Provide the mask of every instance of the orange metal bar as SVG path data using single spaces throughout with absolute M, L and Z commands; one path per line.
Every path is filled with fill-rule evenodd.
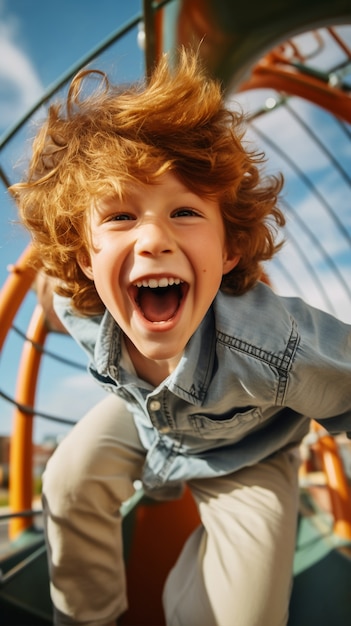
M 155 58 L 154 62 L 157 63 L 161 57 L 164 49 L 163 35 L 164 15 L 164 9 L 157 9 L 155 15 Z
M 14 414 L 10 454 L 10 510 L 15 513 L 32 508 L 33 488 L 33 479 L 32 456 L 33 446 L 32 442 L 33 416 L 16 407 Z M 37 379 L 42 354 L 31 342 L 43 345 L 47 334 L 44 314 L 41 306 L 37 305 L 33 313 L 28 329 L 27 335 L 30 340 L 25 342 L 22 353 L 17 380 L 16 401 L 22 405 L 33 407 L 34 403 Z M 33 525 L 33 518 L 16 518 L 11 521 L 9 531 L 10 539 L 14 539 L 23 531 Z
M 155 66 L 161 57 L 163 50 L 163 38 L 164 8 L 157 8 L 161 0 L 157 0 L 153 2 L 150 0 L 144 0 L 143 4 L 144 10 L 144 19 L 145 39 L 146 37 L 145 46 L 146 74 L 150 77 Z
M 351 124 L 351 98 L 339 89 L 331 86 L 312 76 L 306 75 L 298 72 L 292 68 L 280 67 L 271 64 L 266 60 L 262 60 L 255 68 L 250 78 L 240 85 L 240 91 L 244 91 L 249 89 L 270 88 L 304 98 L 327 110 L 333 114 Z
M 31 268 L 29 264 L 33 255 L 32 247 L 28 246 L 18 260 L 15 265 L 10 268 L 11 273 L 5 282 L 0 293 L 0 351 L 2 347 L 8 332 L 12 324 L 14 318 L 26 294 L 30 288 L 35 277 L 35 271 Z
M 328 30 L 331 35 L 340 47 L 345 53 L 350 60 L 351 58 L 351 50 L 347 45 L 343 39 L 339 36 L 335 29 L 331 27 Z
M 324 429 L 315 422 L 313 422 L 313 428 L 316 432 L 321 434 L 316 444 L 316 448 L 321 460 L 326 479 L 329 492 L 334 520 L 334 533 L 339 537 L 351 541 L 351 493 L 349 484 L 346 476 L 342 459 L 340 455 L 337 443 L 333 437 L 326 432 L 324 433 Z
M 302 52 L 300 45 L 292 39 L 290 39 L 282 43 L 267 53 L 261 60 L 261 62 L 265 62 L 269 64 L 274 64 L 283 63 L 284 65 L 288 65 L 296 69 L 293 65 L 297 59 L 300 63 L 306 63 L 306 61 L 314 57 L 325 48 L 325 42 L 319 31 L 312 31 L 309 33 L 316 42 L 316 48 L 308 53 Z M 253 71 L 256 70 L 254 66 Z

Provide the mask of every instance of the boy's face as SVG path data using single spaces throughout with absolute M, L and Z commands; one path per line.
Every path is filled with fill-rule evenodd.
M 189 190 L 171 172 L 161 176 L 157 185 L 137 185 L 125 199 L 111 198 L 101 201 L 92 209 L 90 223 L 92 246 L 89 259 L 79 261 L 83 270 L 94 282 L 101 299 L 127 337 L 127 345 L 137 370 L 142 362 L 154 361 L 167 362 L 169 372 L 176 366 L 188 341 L 199 325 L 211 304 L 220 286 L 222 275 L 228 272 L 237 264 L 239 257 L 228 255 L 225 244 L 225 233 L 219 205 L 213 201 L 201 198 Z

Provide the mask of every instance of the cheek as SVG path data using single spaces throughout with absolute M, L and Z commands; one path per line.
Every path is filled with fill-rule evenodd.
M 198 255 L 201 259 L 204 272 L 208 272 L 214 275 L 218 274 L 222 274 L 223 261 L 224 251 L 223 247 L 222 242 L 219 236 L 213 235 L 211 239 L 207 239 L 206 245 L 199 247 Z
M 107 252 L 104 248 L 104 253 L 95 255 L 92 263 L 95 287 L 101 299 L 109 310 L 114 306 L 120 306 L 126 293 L 126 273 L 123 261 L 111 250 Z
M 212 246 L 209 250 L 208 248 L 205 255 L 203 252 L 203 261 L 199 268 L 200 270 L 198 277 L 200 281 L 200 286 L 210 299 L 213 299 L 220 287 L 223 275 L 223 263 L 221 255 L 221 249 L 217 248 L 213 249 Z

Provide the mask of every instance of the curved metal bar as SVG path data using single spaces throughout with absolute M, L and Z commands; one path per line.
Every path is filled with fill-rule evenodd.
M 1 513 L 0 516 L 0 521 L 4 521 L 13 519 L 18 518 L 24 518 L 29 517 L 31 518 L 37 516 L 42 515 L 43 511 L 42 509 L 31 509 L 29 510 L 24 510 L 20 512 L 14 513 Z
M 306 186 L 318 200 L 327 212 L 347 242 L 350 247 L 351 245 L 351 236 L 346 228 L 329 204 L 321 194 L 316 187 L 303 171 L 275 141 L 260 129 L 256 126 L 252 125 L 253 128 L 257 135 L 268 145 L 273 148 L 276 153 L 280 155 L 297 174 L 299 179 L 303 181 Z M 323 253 L 325 259 L 329 266 L 332 267 L 334 272 L 337 276 L 345 291 L 351 299 L 351 288 L 346 280 L 340 272 L 332 259 L 324 250 L 317 237 L 314 236 L 304 221 L 303 223 L 303 227 L 319 248 Z M 294 214 L 298 220 L 298 214 L 295 210 Z M 283 199 L 282 204 L 287 204 Z
M 319 277 L 318 273 L 315 271 L 314 267 L 305 251 L 298 241 L 296 237 L 289 233 L 289 241 L 297 251 L 298 254 L 308 272 L 312 278 L 322 297 L 326 306 L 331 313 L 336 316 L 337 314 L 335 308 L 331 299 L 328 294 L 328 292 L 325 288 L 322 281 Z
M 142 19 L 142 14 L 140 14 L 130 20 L 123 26 L 109 36 L 100 44 L 94 48 L 86 55 L 69 68 L 70 69 L 66 72 L 46 90 L 42 97 L 31 107 L 23 117 L 0 138 L 0 149 L 4 147 L 6 144 L 17 132 L 30 117 L 58 91 L 81 69 L 96 57 L 107 49 L 118 40 L 139 24 Z
M 339 89 L 324 83 L 313 76 L 294 71 L 292 68 L 278 67 L 270 63 L 266 60 L 262 60 L 256 67 L 249 79 L 248 79 L 240 85 L 240 91 L 245 91 L 251 89 L 256 89 L 269 88 L 295 95 L 314 103 L 351 124 L 351 100 L 350 96 Z
M 177 34 L 176 45 L 183 44 L 199 48 L 205 62 L 211 72 L 222 80 L 225 85 L 235 90 L 245 80 L 255 64 L 274 47 L 300 33 L 323 27 L 351 22 L 351 6 L 349 0 L 336 0 L 332 3 L 328 0 L 313 1 L 309 0 L 287 0 L 283 2 L 263 3 L 259 0 L 239 4 L 225 0 L 182 0 L 177 23 L 174 27 Z
M 220 46 L 216 40 L 210 40 L 214 61 L 214 68 L 217 74 L 233 82 L 238 81 L 259 56 L 275 43 L 300 28 L 320 24 L 329 16 L 334 23 L 341 18 L 351 17 L 350 0 L 338 0 L 332 7 L 329 1 L 324 0 L 307 16 L 308 3 L 299 2 L 298 11 L 296 5 L 296 0 L 289 0 L 289 7 L 283 6 L 286 17 L 281 25 L 280 32 L 277 32 L 277 22 L 273 19 L 267 34 L 263 36 L 259 19 L 251 29 L 247 27 L 252 23 L 252 16 L 258 6 L 258 2 L 239 13 L 232 5 L 228 10 L 240 20 L 247 19 L 243 37 L 237 34 L 241 32 L 237 19 L 229 33 L 222 29 Z M 42 352 L 37 350 L 36 344 L 43 344 L 47 333 L 44 317 L 39 306 L 34 312 L 28 333 L 30 340 L 25 343 L 18 375 L 17 408 L 15 413 L 13 447 L 11 458 L 11 504 L 17 518 L 31 508 L 32 488 L 32 419 L 24 412 L 23 407 L 33 405 L 37 378 Z M 0 302 L 5 304 L 0 313 L 0 348 L 6 336 L 15 314 L 31 284 L 35 275 L 28 265 L 31 255 L 30 247 L 14 269 L 6 288 L 0 295 Z M 0 146 L 4 145 L 15 133 L 22 124 L 78 71 L 92 59 L 140 22 L 143 16 L 138 16 L 106 40 L 75 65 L 47 91 L 44 97 L 1 139 Z M 344 488 L 342 474 L 335 470 L 337 458 L 329 442 L 327 442 L 325 467 L 330 476 L 331 489 L 337 494 L 339 484 Z M 181 6 L 201 5 L 205 13 L 209 8 L 217 18 L 222 8 L 221 19 L 223 23 L 223 7 L 229 7 L 229 2 L 224 3 L 217 0 L 201 2 L 196 0 L 191 2 L 184 1 Z M 349 510 L 340 503 L 336 505 L 336 532 L 349 532 Z M 338 90 L 339 109 L 334 106 L 332 111 L 349 121 L 350 107 L 350 98 L 341 98 Z M 271 71 L 271 76 L 285 91 L 288 84 L 297 84 L 291 73 L 288 78 L 284 73 L 275 75 Z M 10 535 L 14 536 L 32 524 L 32 517 L 23 520 L 28 523 L 16 525 L 19 519 L 12 520 Z M 320 93 L 320 82 L 309 92 L 303 83 L 304 92 L 310 95 L 309 99 L 314 101 L 312 96 Z M 178 27 L 178 43 L 182 41 L 181 18 Z M 348 500 L 342 490 L 338 496 L 344 504 Z M 189 43 L 192 34 L 188 30 L 185 43 Z M 327 96 L 334 96 L 334 92 L 327 89 Z M 211 19 L 208 24 L 211 34 Z M 206 33 L 201 33 L 200 42 Z M 345 105 L 348 111 L 343 113 Z
M 33 418 L 28 416 L 22 409 L 16 408 L 14 413 L 10 460 L 10 505 L 12 512 L 18 513 L 24 510 L 31 509 L 33 492 L 32 441 Z M 35 347 L 35 343 L 43 344 L 47 333 L 44 314 L 42 308 L 37 304 L 32 316 L 27 333 L 32 341 L 25 342 L 18 372 L 16 397 L 18 404 L 34 405 L 37 378 L 42 354 Z M 33 520 L 29 518 L 16 518 L 11 521 L 9 532 L 10 538 L 14 539 L 23 531 L 32 526 Z
M 334 521 L 334 534 L 343 539 L 351 542 L 351 504 L 350 489 L 338 448 L 335 438 L 330 435 L 316 422 L 312 422 L 312 430 L 319 435 L 316 445 L 316 448 L 321 460 L 327 483 L 331 504 Z
M 323 245 L 315 234 L 312 230 L 303 220 L 296 209 L 294 209 L 292 205 L 283 200 L 282 203 L 293 216 L 296 221 L 305 232 L 313 243 L 313 244 L 318 250 L 325 261 L 334 274 L 338 279 L 340 283 L 343 287 L 347 295 L 351 300 L 351 290 L 348 286 L 338 267 L 332 257 L 328 253 Z
M 56 361 L 82 371 L 87 371 L 87 367 L 81 363 L 72 360 L 61 356 L 47 349 L 43 346 L 39 344 L 35 344 L 24 332 L 15 325 L 12 325 L 12 330 L 17 334 L 23 339 L 28 341 L 32 341 L 38 351 L 42 351 L 43 355 L 47 356 Z
M 1 304 L 0 315 L 0 350 L 1 350 L 5 339 L 10 328 L 13 320 L 25 296 L 32 285 L 36 272 L 31 268 L 30 263 L 33 256 L 32 246 L 28 246 L 15 264 L 9 268 L 11 273 L 0 292 L 0 300 Z
M 21 403 L 7 394 L 2 390 L 0 388 L 0 396 L 15 407 L 25 415 L 26 415 L 30 418 L 34 416 L 42 418 L 46 420 L 51 421 L 62 424 L 73 426 L 76 424 L 76 420 L 74 420 L 53 415 L 36 409 L 32 406 L 29 406 Z
M 290 104 L 287 99 L 284 104 L 286 110 L 288 110 L 290 115 L 297 121 L 299 125 L 311 138 L 318 147 L 320 151 L 324 154 L 333 166 L 334 169 L 338 172 L 345 182 L 347 184 L 351 186 L 351 172 L 348 172 L 335 157 L 331 151 L 326 146 L 321 140 L 317 133 L 313 131 L 298 113 Z M 351 99 L 350 101 L 350 108 L 351 106 Z
M 3 183 L 6 189 L 10 186 L 10 183 L 9 179 L 5 173 L 3 168 L 0 165 L 0 179 Z
M 340 129 L 345 135 L 348 139 L 351 139 L 351 128 L 346 125 L 346 123 L 341 120 L 337 119 L 336 118 L 336 123 L 338 124 Z

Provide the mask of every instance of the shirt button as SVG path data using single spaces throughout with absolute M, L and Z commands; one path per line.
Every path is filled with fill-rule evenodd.
M 156 411 L 160 410 L 161 406 L 161 403 L 157 400 L 152 400 L 149 405 L 150 410 L 152 411 Z

